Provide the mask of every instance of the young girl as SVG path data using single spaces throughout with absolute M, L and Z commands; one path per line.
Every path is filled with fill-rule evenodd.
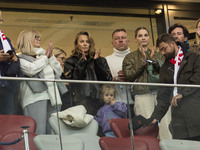
M 116 102 L 115 97 L 115 90 L 113 86 L 109 85 L 103 85 L 102 87 L 101 98 L 104 102 L 105 103 L 104 106 L 99 109 L 96 116 L 94 117 L 95 119 L 102 128 L 104 135 L 110 137 L 115 137 L 114 133 L 111 131 L 110 124 L 110 120 L 113 118 L 126 118 L 127 116 L 127 108 L 125 103 L 123 102 Z

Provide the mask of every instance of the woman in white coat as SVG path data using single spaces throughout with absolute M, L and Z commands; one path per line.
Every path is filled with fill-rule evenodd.
M 60 105 L 62 104 L 59 91 L 58 84 L 54 84 L 53 82 L 43 82 L 29 81 L 25 81 L 21 83 L 20 90 L 20 99 L 21 105 L 23 109 L 24 115 L 30 116 L 36 120 L 37 125 L 36 134 L 50 134 L 51 130 L 49 125 L 48 120 L 51 114 L 56 111 L 56 104 Z M 27 30 L 21 32 L 18 38 L 17 45 L 18 50 L 22 53 L 19 55 L 20 61 L 20 67 L 23 73 L 26 77 L 35 78 L 54 79 L 61 76 L 62 72 L 62 68 L 59 62 L 57 61 L 52 52 L 52 45 L 50 41 L 49 47 L 46 51 L 40 47 L 41 37 L 39 32 L 32 30 Z

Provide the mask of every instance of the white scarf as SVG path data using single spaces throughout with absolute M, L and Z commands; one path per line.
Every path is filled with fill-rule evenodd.
M 54 106 L 56 105 L 56 98 L 57 100 L 57 104 L 60 105 L 62 104 L 60 94 L 58 88 L 57 83 L 54 84 L 56 85 L 55 87 L 53 82 L 45 82 L 48 88 L 47 90 L 49 98 L 51 102 L 51 105 Z M 42 72 L 43 70 L 44 78 L 47 79 L 55 79 L 54 70 L 54 69 L 49 62 L 43 69 Z M 34 48 L 34 52 L 36 53 L 36 59 L 41 59 L 39 58 L 44 57 L 45 53 L 45 50 L 42 48 Z M 53 57 L 55 57 L 54 55 Z
M 178 47 L 179 49 L 177 56 L 172 60 L 170 61 L 173 65 L 174 63 L 174 84 L 177 84 L 177 77 L 180 66 L 180 64 L 183 58 L 184 57 L 183 52 L 181 47 Z M 178 94 L 177 91 L 177 87 L 174 87 L 173 94 L 173 96 L 176 96 Z
M 3 32 L 0 30 L 0 36 L 3 48 L 4 49 L 4 53 L 5 53 L 9 50 L 11 50 L 11 47 L 6 38 Z

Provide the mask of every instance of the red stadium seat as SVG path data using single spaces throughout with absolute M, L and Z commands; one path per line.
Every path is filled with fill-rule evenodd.
M 35 133 L 36 127 L 36 123 L 34 119 L 30 117 L 21 115 L 0 115 L 0 125 L 1 123 L 0 132 L 0 142 L 11 142 L 18 139 L 22 134 L 23 132 L 23 128 L 20 127 L 25 126 L 29 126 L 29 128 L 27 128 L 29 135 L 28 133 L 29 143 L 29 148 L 32 150 L 37 150 L 37 149 L 33 141 L 33 139 L 36 135 Z M 24 138 L 21 141 L 15 144 L 11 145 L 0 145 L 0 150 L 25 150 Z

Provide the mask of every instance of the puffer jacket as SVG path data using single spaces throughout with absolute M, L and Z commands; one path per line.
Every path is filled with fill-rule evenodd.
M 178 87 L 178 93 L 183 95 L 183 97 L 179 103 L 178 101 L 178 106 L 176 107 L 172 107 L 172 122 L 173 134 L 173 138 L 178 139 L 188 138 L 191 137 L 200 136 L 200 117 L 199 119 L 198 115 L 200 112 L 200 88 L 186 88 L 182 87 L 182 88 Z M 184 57 L 180 65 L 180 68 L 178 72 L 177 79 L 177 83 L 180 84 L 195 84 L 200 85 L 200 56 L 194 53 L 188 52 L 184 55 Z M 161 87 L 158 92 L 157 97 L 157 101 L 158 103 L 151 117 L 160 120 L 163 118 L 169 107 L 173 94 L 173 87 Z M 174 65 L 170 63 L 170 62 L 166 60 L 166 61 L 161 68 L 160 73 L 160 82 L 162 83 L 166 83 L 173 84 L 174 82 L 173 75 L 174 77 Z
M 142 54 L 138 48 L 137 50 L 126 55 L 126 56 L 123 61 L 123 65 L 122 67 L 128 81 L 133 82 L 146 82 L 146 83 L 148 82 L 147 78 L 148 80 L 147 65 L 149 64 L 147 64 L 142 61 Z M 147 86 L 134 86 L 133 91 L 134 94 L 141 94 L 148 93 L 149 91 L 149 87 Z M 161 53 L 156 53 L 155 56 L 156 60 L 157 59 L 163 60 L 163 57 L 161 55 Z M 158 64 L 159 63 L 157 63 L 153 65 L 153 66 L 158 73 L 160 68 Z M 147 59 L 150 59 L 150 49 L 148 49 L 145 53 L 147 57 Z

